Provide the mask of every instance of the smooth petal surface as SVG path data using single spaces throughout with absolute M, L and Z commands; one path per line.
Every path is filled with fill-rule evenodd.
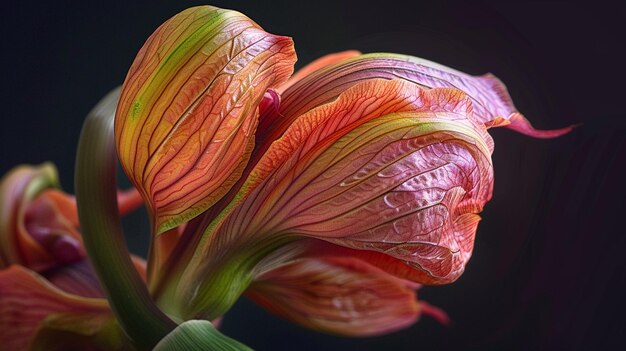
M 330 257 L 326 258 L 303 258 L 266 273 L 257 278 L 248 291 L 248 296 L 261 305 L 278 315 L 309 328 L 336 334 L 351 336 L 372 336 L 392 332 L 412 325 L 420 316 L 420 307 L 417 301 L 415 291 L 420 285 L 396 278 L 360 260 L 349 257 Z
M 23 267 L 14 265 L 0 272 L 0 345 L 8 350 L 25 350 L 30 345 L 38 330 L 45 325 L 54 325 L 54 329 L 69 331 L 82 335 L 95 335 L 112 317 L 105 299 L 84 297 L 67 293 L 52 285 L 38 274 Z
M 471 102 L 461 91 L 454 89 L 423 90 L 414 84 L 403 81 L 369 80 L 349 89 L 333 102 L 321 106 L 299 117 L 282 137 L 272 145 L 255 167 L 233 202 L 208 228 L 206 242 L 199 248 L 186 273 L 181 289 L 194 289 L 209 267 L 230 251 L 248 251 L 263 248 L 261 243 L 302 236 L 318 238 L 352 249 L 377 253 L 403 265 L 408 272 L 418 272 L 407 277 L 418 282 L 433 284 L 449 283 L 459 277 L 471 255 L 479 211 L 491 196 L 493 177 L 491 162 L 490 138 L 482 124 L 472 118 Z M 191 295 L 187 292 L 178 297 L 186 302 Z M 210 308 L 191 302 L 191 308 Z
M 547 131 L 536 130 L 515 107 L 505 85 L 496 77 L 490 74 L 479 76 L 472 76 L 445 66 L 426 60 L 411 56 L 387 53 L 372 53 L 350 58 L 316 71 L 291 85 L 282 93 L 280 108 L 274 117 L 262 118 L 258 129 L 264 130 L 263 140 L 257 140 L 257 143 L 270 143 L 278 138 L 299 116 L 315 107 L 334 99 L 342 92 L 354 85 L 369 79 L 400 79 L 415 83 L 426 89 L 435 88 L 456 88 L 466 93 L 472 101 L 475 117 L 488 127 L 505 126 L 527 135 L 542 138 L 552 138 L 569 132 L 573 127 Z
M 106 313 L 91 314 L 77 313 L 53 313 L 47 316 L 40 324 L 29 348 L 33 351 L 38 350 L 47 351 L 56 350 L 60 351 L 73 350 L 100 350 L 104 351 L 119 350 L 128 350 L 129 341 L 120 328 L 110 311 Z M 99 282 L 88 260 L 85 259 L 74 264 L 50 271 L 45 274 L 47 281 L 65 293 L 79 297 L 98 298 L 102 299 L 106 298 Z M 140 275 L 145 278 L 146 268 L 145 261 L 133 255 L 132 259 L 135 266 Z
M 267 33 L 251 20 L 238 12 L 203 6 L 185 10 L 164 23 L 146 42 L 135 60 L 126 78 L 117 112 L 115 132 L 119 158 L 126 173 L 142 194 L 154 217 L 156 232 L 161 233 L 192 218 L 205 210 L 221 197 L 239 177 L 252 149 L 258 114 L 257 108 L 267 89 L 285 82 L 292 72 L 296 58 L 291 39 Z

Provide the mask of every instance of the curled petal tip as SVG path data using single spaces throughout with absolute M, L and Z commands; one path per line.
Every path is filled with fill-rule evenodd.
M 503 126 L 516 131 L 522 134 L 537 138 L 555 138 L 568 133 L 578 125 L 574 125 L 563 128 L 551 130 L 539 130 L 534 128 L 524 115 L 516 111 L 513 101 L 506 87 L 502 81 L 493 74 L 489 73 L 482 76 L 474 78 L 479 82 L 478 86 L 482 86 L 484 90 L 488 93 L 485 106 L 492 107 L 486 111 L 492 114 L 492 120 L 486 119 L 485 124 L 487 128 Z
M 535 130 L 517 111 L 508 90 L 501 80 L 492 74 L 487 74 L 480 76 L 472 76 L 430 61 L 410 56 L 386 53 L 374 53 L 359 55 L 311 73 L 304 79 L 297 80 L 284 91 L 281 112 L 289 120 L 293 120 L 308 110 L 333 99 L 340 93 L 351 86 L 367 79 L 400 79 L 412 82 L 427 89 L 438 88 L 455 88 L 461 90 L 471 99 L 474 118 L 488 127 L 504 126 L 508 124 L 510 128 L 527 135 L 543 138 L 557 137 L 568 132 L 571 127 L 550 131 Z M 273 134 L 280 135 L 290 123 L 283 120 L 277 127 L 269 127 L 281 130 Z M 510 121 L 510 117 L 516 120 Z
M 551 130 L 539 130 L 534 128 L 531 124 L 521 113 L 515 112 L 510 115 L 508 121 L 511 122 L 504 127 L 511 129 L 520 133 L 526 135 L 537 138 L 541 138 L 546 139 L 559 137 L 566 134 L 570 132 L 575 128 L 580 126 L 583 124 L 576 124 L 563 128 Z
M 451 326 L 452 322 L 450 318 L 446 312 L 442 309 L 422 300 L 419 303 L 422 315 L 425 315 L 435 319 L 439 323 L 446 326 Z

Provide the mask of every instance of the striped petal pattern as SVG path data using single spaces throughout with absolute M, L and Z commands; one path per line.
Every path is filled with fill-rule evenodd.
M 420 285 L 396 278 L 360 260 L 349 257 L 331 257 L 327 258 L 302 258 L 264 274 L 257 278 L 246 294 L 256 302 L 278 315 L 309 328 L 336 334 L 351 336 L 371 336 L 383 334 L 398 330 L 411 325 L 419 318 L 420 310 L 415 291 Z
M 259 127 L 264 133 L 258 143 L 265 141 L 270 143 L 281 135 L 299 116 L 315 107 L 333 100 L 341 93 L 350 87 L 369 79 L 400 79 L 414 83 L 425 89 L 438 88 L 453 88 L 461 90 L 469 97 L 473 105 L 474 117 L 488 127 L 504 126 L 530 136 L 541 138 L 550 138 L 562 135 L 570 131 L 572 127 L 553 130 L 536 130 L 515 107 L 505 85 L 494 75 L 473 76 L 427 60 L 411 56 L 387 53 L 377 53 L 357 55 L 350 51 L 337 55 L 346 59 L 330 65 L 321 67 L 316 71 L 301 75 L 299 80 L 292 83 L 282 92 L 280 110 L 261 119 Z
M 267 89 L 285 82 L 292 72 L 296 57 L 291 39 L 267 33 L 251 20 L 238 12 L 203 6 L 185 10 L 164 23 L 146 42 L 137 56 L 125 80 L 115 120 L 115 138 L 121 163 L 126 173 L 142 194 L 153 217 L 156 232 L 161 233 L 189 220 L 205 210 L 221 197 L 239 177 L 252 149 L 258 116 L 258 107 Z
M 210 225 L 204 246 L 199 248 L 181 286 L 197 293 L 182 293 L 179 298 L 195 310 L 210 309 L 196 289 L 197 282 L 202 286 L 203 274 L 211 270 L 207 267 L 232 252 L 244 252 L 263 247 L 262 242 L 274 242 L 279 238 L 314 237 L 350 249 L 380 254 L 405 266 L 406 270 L 398 270 L 400 277 L 431 284 L 449 283 L 459 277 L 471 254 L 479 212 L 491 196 L 493 177 L 491 162 L 491 140 L 484 125 L 473 117 L 471 100 L 461 91 L 454 89 L 424 90 L 414 84 L 399 80 L 369 80 L 347 90 L 335 100 L 305 113 L 292 124 L 281 138 L 272 144 L 252 171 L 232 203 Z M 191 295 L 198 297 L 197 305 L 188 302 Z
M 493 142 L 487 129 L 503 126 L 537 138 L 557 137 L 573 129 L 538 130 L 516 109 L 502 81 L 490 74 L 475 77 L 417 57 L 385 53 L 371 54 L 349 51 L 325 56 L 292 75 L 296 56 L 291 38 L 270 34 L 240 12 L 205 6 L 186 9 L 159 26 L 138 53 L 122 87 L 107 96 L 108 121 L 97 107 L 89 116 L 79 149 L 77 181 L 81 219 L 93 269 L 85 259 L 74 197 L 53 188 L 59 185 L 53 165 L 19 166 L 0 181 L 0 345 L 9 349 L 122 349 L 157 345 L 156 349 L 215 347 L 244 350 L 249 348 L 219 334 L 208 320 L 221 317 L 245 291 L 257 302 L 289 320 L 320 331 L 351 336 L 380 335 L 409 326 L 425 313 L 447 324 L 448 318 L 444 311 L 417 300 L 416 291 L 423 284 L 446 284 L 458 279 L 471 256 L 480 213 L 493 194 Z M 118 209 L 123 214 L 145 203 L 153 225 L 148 270 L 142 259 L 133 258 L 139 277 L 131 269 L 112 197 L 115 161 L 111 156 L 113 135 L 121 165 L 136 189 L 118 193 Z M 114 261 L 123 263 L 121 270 L 106 270 Z M 104 205 L 99 217 L 88 210 Z M 102 150 L 102 158 L 91 157 Z

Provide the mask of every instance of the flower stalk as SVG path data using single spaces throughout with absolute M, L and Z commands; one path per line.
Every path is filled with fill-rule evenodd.
M 106 294 L 112 309 L 123 329 L 138 347 L 148 349 L 153 347 L 166 335 L 176 327 L 176 323 L 164 314 L 155 304 L 149 294 L 147 288 L 132 263 L 122 231 L 118 213 L 116 194 L 116 172 L 117 162 L 113 132 L 114 112 L 119 96 L 119 88 L 107 95 L 89 114 L 84 124 L 79 141 L 76 165 L 75 183 L 78 210 L 85 248 Z

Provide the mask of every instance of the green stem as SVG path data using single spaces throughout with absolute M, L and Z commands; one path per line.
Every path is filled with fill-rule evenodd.
M 139 347 L 151 349 L 165 336 L 175 328 L 176 324 L 159 309 L 152 299 L 145 284 L 132 263 L 123 234 L 118 212 L 116 196 L 116 176 L 117 160 L 114 142 L 114 133 L 113 126 L 115 109 L 119 98 L 120 90 L 116 89 L 103 98 L 87 117 L 82 130 L 78 147 L 75 176 L 75 188 L 82 233 L 85 247 L 95 271 L 106 293 L 112 309 L 124 331 Z
M 297 240 L 292 237 L 281 237 L 277 239 L 256 242 L 253 244 L 234 247 L 231 251 L 226 249 L 214 251 L 205 256 L 197 252 L 201 257 L 202 266 L 189 265 L 188 270 L 183 271 L 171 285 L 167 286 L 160 301 L 170 301 L 169 305 L 176 308 L 170 312 L 184 320 L 191 319 L 204 319 L 213 320 L 224 315 L 231 308 L 252 282 L 254 277 L 260 272 L 284 263 L 296 257 L 301 251 L 298 245 L 287 245 Z

